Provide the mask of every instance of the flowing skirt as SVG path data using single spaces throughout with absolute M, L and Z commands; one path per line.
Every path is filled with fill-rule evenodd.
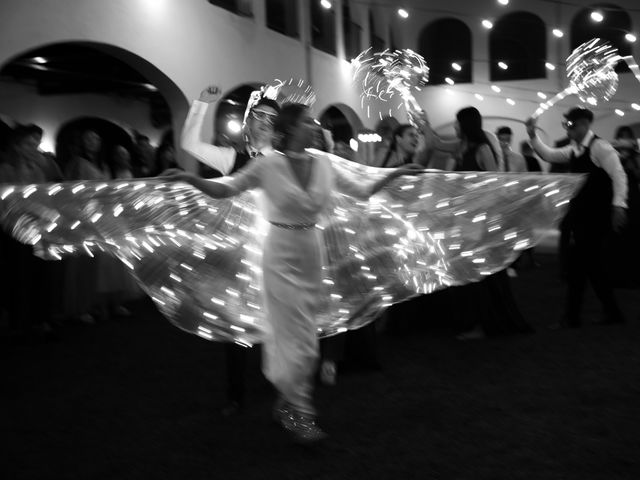
M 265 305 L 270 328 L 263 345 L 263 371 L 268 380 L 276 387 L 282 398 L 302 413 L 315 415 L 312 399 L 313 378 L 319 356 L 319 347 L 315 323 L 315 318 L 322 296 L 322 256 L 320 232 L 314 228 L 307 230 L 289 230 L 272 226 L 265 242 L 263 264 Z

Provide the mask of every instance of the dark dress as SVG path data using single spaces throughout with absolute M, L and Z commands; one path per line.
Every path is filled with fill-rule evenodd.
M 451 288 L 451 296 L 457 316 L 456 327 L 462 332 L 469 331 L 480 325 L 486 335 L 493 336 L 517 333 L 526 333 L 533 332 L 533 328 L 525 321 L 515 301 L 506 270 L 502 270 L 485 278 L 481 281 L 458 287 Z M 477 150 L 482 145 L 474 145 L 464 153 L 457 171 L 479 171 L 483 170 L 477 162 L 476 157 Z

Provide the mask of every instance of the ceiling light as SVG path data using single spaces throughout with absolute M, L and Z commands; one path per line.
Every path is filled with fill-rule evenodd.
M 409 14 L 407 10 L 403 8 L 399 8 L 397 11 L 398 15 L 402 18 L 405 19 L 409 17 Z
M 619 116 L 624 116 L 625 114 L 625 112 L 619 109 L 615 109 L 615 114 Z
M 332 8 L 332 4 L 330 1 L 326 0 L 321 0 L 320 4 L 321 4 L 322 7 L 326 9 L 330 9 Z
M 482 21 L 482 26 L 487 29 L 491 29 L 493 27 L 493 23 L 490 21 L 486 19 L 485 19 L 483 20 Z
M 552 31 L 553 35 L 557 37 L 558 38 L 562 38 L 564 34 L 563 31 L 557 28 L 554 28 Z
M 483 101 L 484 99 L 485 98 L 481 95 L 477 93 L 475 94 L 475 98 L 479 100 L 479 101 Z
M 604 18 L 603 14 L 601 12 L 597 11 L 593 11 L 590 16 L 593 21 L 598 22 L 602 22 Z
M 625 38 L 628 42 L 632 43 L 636 42 L 637 38 L 635 34 L 631 33 L 627 33 L 625 36 Z
M 445 80 L 446 83 L 450 85 L 454 85 L 455 82 L 450 78 L 448 77 L 446 77 Z
M 504 6 L 508 5 L 509 4 L 509 0 L 498 0 L 498 3 Z
M 546 61 L 545 66 L 548 70 L 553 71 L 556 69 L 555 65 L 552 64 Z
M 492 85 L 491 88 L 494 92 L 499 93 L 501 92 L 501 88 L 496 85 Z
M 640 105 L 636 103 L 632 103 L 631 106 L 634 110 L 639 111 L 640 111 Z
M 461 65 L 455 62 L 454 61 L 451 65 L 453 69 L 457 71 L 461 71 L 462 69 Z
M 502 62 L 498 62 L 499 69 L 500 68 L 504 70 L 506 70 L 508 69 L 508 65 L 504 62 L 500 61 Z
M 513 106 L 515 105 L 515 101 L 510 98 L 507 98 L 506 101 L 509 105 Z
M 547 97 L 547 95 L 542 92 L 537 92 L 537 96 L 542 99 L 546 99 Z

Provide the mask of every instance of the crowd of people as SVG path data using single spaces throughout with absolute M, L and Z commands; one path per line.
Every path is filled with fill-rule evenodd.
M 141 293 L 133 278 L 119 261 L 104 254 L 97 254 L 95 258 L 80 256 L 66 258 L 60 262 L 47 262 L 33 255 L 33 248 L 15 241 L 8 232 L 2 232 L 0 260 L 4 270 L 1 306 L 4 318 L 10 329 L 21 334 L 50 337 L 56 335 L 56 325 L 69 321 L 77 321 L 87 324 L 113 317 L 126 317 L 131 314 L 125 305 L 126 301 L 139 297 Z M 58 145 L 58 150 L 66 153 L 58 156 L 38 150 L 44 132 L 35 124 L 9 126 L 3 122 L 0 129 L 0 183 L 19 185 L 81 180 L 110 180 L 154 176 L 161 171 L 177 166 L 171 135 L 155 150 L 145 135 L 135 133 L 123 143 L 105 142 L 100 134 L 92 129 L 80 129 L 72 135 L 70 145 Z
M 145 137 L 136 135 L 132 149 L 118 143 L 104 149 L 100 135 L 91 129 L 80 132 L 72 156 L 63 163 L 38 151 L 42 130 L 33 125 L 4 129 L 0 168 L 0 183 L 22 184 L 79 180 L 104 180 L 163 175 L 169 181 L 184 181 L 215 198 L 229 197 L 254 188 L 264 191 L 264 214 L 271 225 L 264 249 L 264 299 L 271 331 L 263 343 L 263 372 L 279 393 L 273 416 L 298 442 L 313 443 L 326 436 L 318 424 L 313 401 L 313 378 L 317 371 L 325 384 L 334 384 L 348 335 L 355 335 L 365 351 L 375 358 L 375 326 L 325 340 L 320 349 L 314 321 L 321 281 L 322 239 L 314 223 L 337 185 L 359 198 L 367 198 L 401 175 L 411 175 L 429 168 L 451 171 L 543 172 L 542 162 L 548 162 L 570 172 L 585 174 L 585 182 L 573 199 L 560 228 L 560 258 L 565 267 L 568 289 L 562 321 L 553 328 L 578 327 L 582 324 L 581 309 L 586 283 L 590 282 L 603 307 L 603 324 L 620 324 L 627 318 L 615 299 L 613 274 L 608 263 L 608 242 L 614 236 L 638 235 L 637 209 L 640 162 L 638 143 L 630 127 L 621 127 L 612 143 L 598 137 L 592 129 L 593 113 L 586 108 L 573 108 L 566 113 L 563 125 L 569 143 L 552 149 L 539 140 L 533 119 L 525 123 L 529 140 L 520 143 L 521 154 L 512 150 L 513 131 L 506 125 L 493 132 L 484 131 L 482 115 L 475 107 L 462 108 L 455 116 L 456 139 L 443 139 L 434 132 L 425 114 L 417 115 L 414 124 L 402 124 L 386 118 L 379 130 L 382 140 L 368 164 L 389 170 L 384 179 L 368 184 L 352 184 L 328 163 L 320 163 L 304 149 L 311 147 L 347 156 L 347 145 L 337 144 L 312 120 L 308 107 L 298 104 L 281 105 L 264 97 L 249 110 L 243 146 L 212 145 L 201 140 L 205 112 L 222 97 L 220 88 L 208 86 L 191 106 L 180 140 L 180 147 L 210 169 L 206 176 L 232 176 L 224 182 L 210 181 L 180 169 L 175 159 L 172 140 L 163 143 L 155 153 Z M 54 324 L 53 314 L 91 323 L 97 318 L 129 315 L 123 302 L 141 294 L 126 271 L 114 259 L 99 255 L 95 258 L 75 257 L 62 262 L 46 263 L 32 255 L 31 249 L 4 235 L 2 244 L 6 286 L 3 306 L 12 324 L 48 331 Z M 509 270 L 505 269 L 473 284 L 447 289 L 451 324 L 462 341 L 488 336 L 532 332 L 511 291 Z M 226 345 L 229 402 L 223 408 L 223 415 L 239 415 L 246 404 L 244 382 L 248 350 L 232 343 Z M 530 265 L 536 265 L 529 250 Z M 53 293 L 50 285 L 59 285 Z

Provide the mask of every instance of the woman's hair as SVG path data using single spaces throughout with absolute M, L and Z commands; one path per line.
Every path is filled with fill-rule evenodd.
M 489 140 L 482 127 L 482 117 L 479 111 L 474 107 L 467 107 L 458 111 L 456 115 L 460 130 L 462 136 L 466 139 L 468 143 L 477 145 L 486 144 L 489 146 L 495 158 L 497 159 L 497 155 L 492 144 Z
M 282 106 L 274 124 L 274 148 L 283 152 L 288 149 L 292 134 L 294 129 L 308 109 L 306 105 L 295 103 L 289 103 Z
M 619 127 L 618 127 L 615 134 L 615 139 L 617 140 L 626 136 L 629 138 L 634 139 L 635 137 L 633 130 L 628 126 L 624 125 Z
M 462 109 L 455 115 L 459 125 L 461 134 L 465 137 L 467 141 L 477 143 L 483 143 L 487 141 L 486 135 L 482 128 L 482 117 L 479 111 L 474 107 L 469 107 Z

